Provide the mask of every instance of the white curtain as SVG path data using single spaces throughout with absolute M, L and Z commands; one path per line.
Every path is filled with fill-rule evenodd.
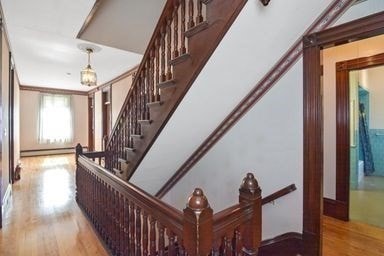
M 40 99 L 40 107 L 39 120 L 40 124 L 39 129 L 39 142 L 47 144 L 69 143 L 73 141 L 73 118 L 72 103 L 71 96 L 69 95 L 45 94 L 41 94 Z

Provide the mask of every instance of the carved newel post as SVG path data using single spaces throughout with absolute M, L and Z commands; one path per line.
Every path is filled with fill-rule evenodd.
M 261 204 L 261 190 L 259 186 L 257 181 L 252 173 L 248 173 L 243 180 L 239 190 L 239 202 L 247 202 L 253 204 L 253 216 L 245 226 L 244 224 L 243 243 L 243 251 L 245 255 L 257 255 L 261 240 L 262 221 Z
M 184 214 L 183 235 L 184 246 L 186 250 L 189 255 L 194 256 L 207 255 L 211 251 L 213 239 L 213 223 L 212 225 L 213 212 L 209 205 L 208 201 L 203 192 L 200 188 L 196 188 L 191 196 L 189 197 L 187 205 L 184 210 Z
M 77 163 L 79 155 L 82 155 L 83 153 L 83 148 L 80 143 L 78 143 L 75 148 L 76 159 L 76 163 Z

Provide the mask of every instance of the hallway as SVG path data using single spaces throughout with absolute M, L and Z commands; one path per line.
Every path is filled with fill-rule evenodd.
M 21 180 L 16 182 L 13 187 L 13 198 L 10 206 L 3 219 L 3 228 L 0 232 L 0 255 L 14 256 L 21 255 L 37 256 L 46 255 L 52 256 L 57 255 L 66 255 L 70 256 L 81 255 L 108 255 L 75 201 L 74 162 L 74 155 L 59 155 L 61 156 L 27 157 L 22 159 L 22 167 Z

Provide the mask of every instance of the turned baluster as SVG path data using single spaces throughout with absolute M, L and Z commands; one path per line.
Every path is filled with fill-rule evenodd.
M 183 236 L 184 246 L 187 253 L 192 256 L 207 255 L 211 250 L 213 239 L 213 225 L 212 220 L 213 216 L 213 212 L 209 205 L 208 201 L 201 189 L 196 188 L 191 196 L 189 197 L 187 206 L 184 210 L 183 227 Z
M 161 37 L 160 41 L 161 51 L 161 69 L 160 82 L 164 82 L 166 79 L 165 60 L 166 62 L 166 50 L 165 41 L 166 31 L 166 27 L 165 25 L 161 27 Z
M 143 212 L 143 237 L 142 246 L 143 250 L 142 252 L 143 256 L 147 256 L 148 254 L 148 214 L 145 212 Z
M 168 230 L 168 256 L 174 256 L 178 255 L 176 253 L 175 238 L 175 234 L 172 231 Z
M 156 246 L 156 231 L 155 224 L 156 226 L 156 221 L 151 215 L 150 220 L 150 254 L 151 256 L 155 256 L 156 254 L 157 249 Z
M 140 90 L 141 114 L 141 119 L 146 119 L 146 110 L 147 108 L 146 103 L 146 99 L 145 82 L 145 69 L 141 72 L 140 77 Z
M 124 198 L 122 194 L 121 194 L 119 198 L 119 235 L 120 239 L 119 242 L 120 244 L 119 249 L 120 255 L 124 255 L 124 246 L 125 242 L 124 241 L 125 237 L 124 230 L 124 216 L 125 218 L 124 211 Z
M 188 29 L 190 29 L 195 26 L 194 19 L 194 0 L 189 0 L 188 9 L 189 18 L 188 23 Z
M 130 215 L 129 214 L 130 212 L 129 207 L 129 203 L 128 199 L 124 199 L 124 254 L 122 255 L 129 255 L 129 243 L 130 239 L 129 234 L 129 219 Z
M 197 11 L 196 24 L 198 24 L 202 22 L 203 22 L 202 7 L 202 0 L 197 0 Z
M 231 236 L 229 235 L 225 235 L 224 238 L 224 251 L 223 255 L 228 256 L 232 256 L 232 251 L 231 240 Z
M 159 89 L 157 85 L 159 84 L 160 80 L 160 43 L 159 39 L 156 39 L 155 44 L 155 58 L 156 62 L 155 65 L 155 80 L 154 84 L 155 90 L 155 101 L 159 101 L 160 99 L 160 94 Z
M 173 53 L 173 57 L 174 59 L 178 57 L 179 55 L 178 47 L 179 37 L 178 30 L 179 32 L 178 21 L 178 2 L 176 1 L 174 2 L 173 19 L 173 25 L 174 34 L 173 32 L 174 44 L 173 49 L 174 49 Z
M 155 58 L 154 49 L 152 48 L 150 52 L 150 58 L 148 72 L 148 79 L 149 97 L 149 102 L 153 102 L 155 97 L 154 94 L 154 58 Z
M 181 32 L 180 39 L 181 37 L 180 46 L 180 50 L 179 54 L 182 55 L 186 53 L 185 40 L 185 30 L 186 15 L 185 0 L 180 0 L 180 6 L 181 24 Z
M 136 207 L 136 254 L 137 256 L 141 256 L 141 237 L 142 239 L 141 232 L 141 209 L 138 207 Z
M 244 225 L 243 230 L 242 238 L 243 242 L 243 255 L 257 255 L 261 240 L 261 194 L 261 190 L 259 186 L 257 181 L 252 173 L 248 173 L 245 178 L 244 178 L 239 190 L 239 202 L 245 202 L 253 204 L 253 215 L 251 219 Z
M 232 247 L 234 247 L 234 251 L 235 255 L 241 255 L 242 248 L 241 241 L 241 234 L 239 230 L 236 230 L 234 236 L 234 243 L 233 241 L 234 246 Z
M 164 256 L 165 254 L 165 227 L 159 222 L 157 223 L 158 225 L 159 238 L 158 245 L 158 256 Z
M 171 25 L 172 21 L 170 17 L 169 19 L 168 17 L 166 25 L 167 43 L 167 70 L 166 79 L 171 81 L 172 77 L 171 62 L 172 44 L 171 37 L 172 35 L 171 30 L 172 32 Z
M 133 203 L 134 202 L 130 202 L 129 225 L 129 247 L 130 247 L 129 251 L 129 255 L 135 255 L 135 207 Z

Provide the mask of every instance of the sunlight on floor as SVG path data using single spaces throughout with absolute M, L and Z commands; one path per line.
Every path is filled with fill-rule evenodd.
M 41 166 L 45 168 L 51 167 L 55 167 L 63 165 L 65 165 L 69 164 L 68 158 L 66 157 L 52 157 L 48 158 L 45 158 L 42 163 Z
M 63 168 L 55 168 L 51 170 L 47 170 L 43 175 L 42 186 L 42 200 L 44 208 L 55 207 L 61 207 L 65 205 L 70 201 L 70 197 L 71 193 L 69 183 L 70 176 L 67 171 Z

